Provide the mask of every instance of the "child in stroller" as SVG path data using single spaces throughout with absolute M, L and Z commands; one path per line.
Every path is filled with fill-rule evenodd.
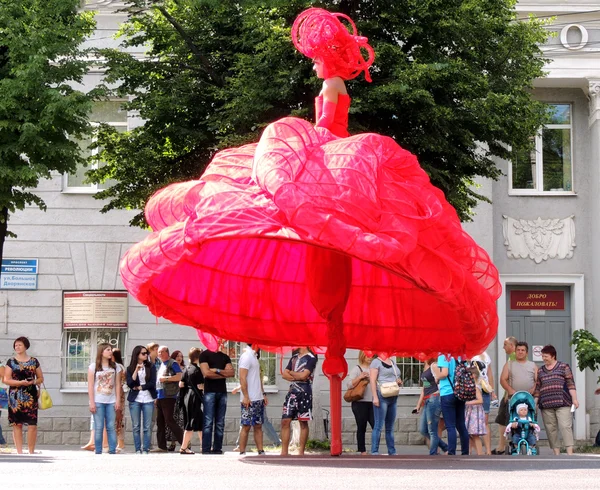
M 511 454 L 515 455 L 520 454 L 535 455 L 539 454 L 537 447 L 537 435 L 540 431 L 540 426 L 536 423 L 535 410 L 535 402 L 532 396 L 529 392 L 521 391 L 515 393 L 511 398 L 509 405 L 509 424 L 506 428 L 505 435 L 510 440 Z M 511 435 L 511 439 L 507 436 Z

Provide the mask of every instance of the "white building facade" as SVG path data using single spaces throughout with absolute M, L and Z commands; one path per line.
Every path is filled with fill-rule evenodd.
M 519 1 L 517 10 L 523 20 L 531 13 L 540 18 L 550 19 L 549 29 L 553 34 L 542 49 L 549 62 L 545 68 L 547 76 L 534 82 L 534 98 L 547 103 L 552 116 L 551 121 L 535 138 L 535 152 L 517 157 L 513 162 L 500 161 L 496 163 L 505 175 L 496 182 L 482 182 L 482 188 L 494 204 L 478 206 L 475 221 L 465 227 L 488 251 L 500 272 L 503 294 L 498 302 L 499 328 L 497 340 L 512 335 L 530 344 L 530 358 L 540 365 L 539 348 L 549 343 L 556 347 L 559 360 L 569 363 L 573 368 L 580 406 L 575 415 L 575 433 L 577 439 L 593 438 L 600 427 L 600 403 L 594 395 L 597 376 L 590 372 L 580 372 L 570 341 L 573 330 L 587 329 L 600 338 L 600 306 L 595 298 L 600 290 L 600 228 L 597 217 L 600 207 L 600 5 L 596 0 L 573 1 Z M 496 361 L 505 359 L 501 341 L 495 343 Z
M 544 49 L 549 60 L 548 77 L 535 82 L 535 97 L 548 103 L 554 115 L 553 122 L 536 137 L 536 152 L 512 163 L 497 162 L 506 175 L 496 182 L 482 182 L 482 189 L 494 202 L 478 206 L 475 221 L 467 225 L 467 231 L 487 249 L 501 273 L 504 292 L 498 303 L 500 322 L 498 338 L 488 349 L 496 375 L 505 361 L 501 340 L 510 334 L 529 342 L 531 348 L 553 342 L 560 359 L 573 365 L 581 405 L 576 414 L 576 439 L 586 439 L 600 428 L 600 403 L 594 396 L 596 375 L 578 371 L 569 341 L 573 329 L 586 328 L 600 338 L 600 303 L 594 300 L 600 286 L 600 238 L 600 104 L 600 7 L 597 1 L 583 0 L 576 2 L 520 2 L 517 9 L 524 17 L 529 11 L 541 16 L 557 16 L 549 29 L 557 33 Z M 124 290 L 117 266 L 126 249 L 146 236 L 146 231 L 128 226 L 133 213 L 124 211 L 98 212 L 103 205 L 92 196 L 98 189 L 84 182 L 84 170 L 72 176 L 55 175 L 35 189 L 49 207 L 45 213 L 31 207 L 12 216 L 9 227 L 19 236 L 6 242 L 3 258 L 13 260 L 37 259 L 36 290 L 0 289 L 0 360 L 11 357 L 13 340 L 25 334 L 31 342 L 30 354 L 39 359 L 55 407 L 39 415 L 40 444 L 84 444 L 89 438 L 89 414 L 85 372 L 98 342 L 104 339 L 123 351 L 127 361 L 134 346 L 154 341 L 184 353 L 185 358 L 190 347 L 200 345 L 194 329 L 154 318 Z M 406 385 L 400 398 L 396 437 L 398 444 L 423 443 L 418 431 L 418 417 L 410 413 L 417 402 L 419 363 L 411 359 L 399 359 Z M 111 0 L 89 0 L 84 8 L 96 11 L 97 31 L 89 42 L 104 47 L 118 45 L 112 37 L 125 17 L 117 11 L 123 2 Z M 269 416 L 277 428 L 288 383 L 281 378 L 279 357 L 268 353 L 262 360 L 270 399 Z M 121 130 L 131 129 L 142 122 L 121 110 L 119 100 L 97 104 L 91 118 L 97 122 L 106 122 Z M 231 445 L 236 440 L 240 418 L 238 396 L 229 396 L 225 443 Z M 355 446 L 355 422 L 348 403 L 343 406 L 343 438 L 345 446 Z M 328 383 L 318 364 L 317 384 L 325 419 L 329 403 Z M 101 70 L 87 74 L 82 87 L 88 91 L 102 80 Z M 230 351 L 236 365 L 240 346 L 232 343 Z M 356 352 L 347 352 L 350 369 L 356 361 Z M 6 415 L 0 419 L 6 436 L 8 431 Z M 130 422 L 126 422 L 127 439 L 131 441 Z

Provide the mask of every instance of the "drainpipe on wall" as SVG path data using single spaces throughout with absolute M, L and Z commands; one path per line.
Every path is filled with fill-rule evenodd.
M 4 334 L 7 335 L 8 333 L 8 300 L 7 296 L 0 296 L 0 307 L 3 307 L 4 313 L 3 317 L 4 327 Z

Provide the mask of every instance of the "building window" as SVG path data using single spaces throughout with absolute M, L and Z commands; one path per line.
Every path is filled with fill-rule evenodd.
M 263 387 L 274 387 L 276 384 L 277 360 L 277 354 L 261 350 L 260 355 L 260 361 L 261 373 L 263 377 Z M 227 342 L 226 347 L 226 352 L 231 359 L 235 373 L 235 377 L 227 380 L 229 388 L 233 388 L 239 384 L 239 379 L 238 364 L 239 358 L 247 346 L 247 343 L 231 342 Z
M 509 169 L 510 193 L 516 195 L 553 194 L 573 194 L 572 136 L 572 110 L 570 104 L 549 104 L 548 108 L 550 119 L 550 123 L 540 130 L 533 140 L 533 147 L 530 152 L 522 151 L 515 152 L 512 163 Z
M 419 389 L 423 386 L 420 377 L 423 372 L 423 368 L 424 364 L 415 358 L 409 357 L 397 357 L 396 361 L 399 371 L 400 376 L 403 382 L 403 387 L 406 389 Z M 413 393 L 413 391 L 408 392 L 406 390 L 405 393 Z
M 97 346 L 102 343 L 108 343 L 114 348 L 119 348 L 125 355 L 126 337 L 126 329 L 87 328 L 63 330 L 62 369 L 62 388 L 87 388 L 87 376 L 89 365 L 96 360 Z
M 108 343 L 114 348 L 120 348 L 125 361 L 126 336 L 128 324 L 128 293 L 124 291 L 63 291 L 63 321 L 62 364 L 62 378 L 61 387 L 66 388 L 87 388 L 87 373 L 90 364 L 96 360 L 97 346 L 102 343 Z
M 97 128 L 100 123 L 105 123 L 113 127 L 119 132 L 124 132 L 128 131 L 128 124 L 127 111 L 122 108 L 124 101 L 111 101 L 95 102 L 89 118 L 93 126 Z M 105 164 L 101 161 L 97 161 L 86 166 L 80 166 L 74 174 L 65 174 L 63 178 L 63 192 L 70 193 L 94 193 L 100 190 L 108 188 L 116 183 L 113 181 L 109 180 L 101 184 L 92 184 L 86 182 L 86 172 L 91 169 L 101 167 Z M 83 156 L 87 159 L 92 156 L 96 155 L 100 152 L 100 148 L 90 148 L 97 140 L 95 135 L 93 134 L 85 139 L 77 140 Z

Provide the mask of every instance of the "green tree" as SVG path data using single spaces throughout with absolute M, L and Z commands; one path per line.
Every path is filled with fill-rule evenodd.
M 110 199 L 103 212 L 115 208 L 142 209 L 151 194 L 168 183 L 199 177 L 217 149 L 256 140 L 265 124 L 288 114 L 309 118 L 313 117 L 313 99 L 321 82 L 311 73 L 312 62 L 296 52 L 290 40 L 290 28 L 296 15 L 306 7 L 317 6 L 349 14 L 377 52 L 372 85 L 360 79 L 348 83 L 353 100 L 350 121 L 350 132 L 373 131 L 393 137 L 399 144 L 416 154 L 435 185 L 442 189 L 463 220 L 468 218 L 480 197 L 472 186 L 475 176 L 497 178 L 500 174 L 492 158 L 511 158 L 508 144 L 518 148 L 529 146 L 530 138 L 545 120 L 544 105 L 531 99 L 531 82 L 542 75 L 543 60 L 538 46 L 547 39 L 541 21 L 517 22 L 513 0 L 351 0 L 267 2 L 247 1 L 165 0 L 149 2 L 129 1 L 129 22 L 122 28 L 123 47 L 148 47 L 145 59 L 115 49 L 102 52 L 107 61 L 107 82 L 118 86 L 107 95 L 135 97 L 127 109 L 138 111 L 147 124 L 123 135 L 105 126 L 100 131 L 99 140 L 106 165 L 89 173 L 93 183 L 113 179 L 119 183 L 95 195 L 101 199 Z M 132 220 L 132 224 L 145 225 L 141 212 Z
M 580 329 L 573 332 L 573 336 L 570 343 L 575 347 L 575 353 L 577 358 L 579 370 L 583 371 L 588 368 L 595 372 L 600 366 L 600 341 L 590 332 L 586 330 Z M 600 376 L 598 379 L 598 383 L 600 383 Z
M 7 230 L 10 214 L 34 204 L 44 211 L 46 207 L 42 199 L 30 190 L 36 187 L 41 179 L 51 177 L 51 172 L 73 172 L 84 160 L 74 140 L 90 130 L 87 115 L 91 107 L 91 97 L 73 89 L 74 83 L 80 82 L 88 67 L 78 46 L 94 30 L 93 14 L 78 12 L 80 0 L 0 0 L 0 259 L 6 236 L 15 236 Z

